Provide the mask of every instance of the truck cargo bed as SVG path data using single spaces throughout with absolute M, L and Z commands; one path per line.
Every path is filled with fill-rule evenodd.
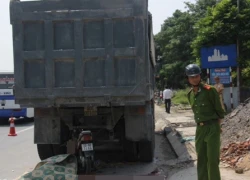
M 153 82 L 152 75 L 154 67 L 154 60 L 150 55 L 150 26 L 151 20 L 148 11 L 148 5 L 147 0 L 72 0 L 70 1 L 62 0 L 60 1 L 31 1 L 27 2 L 11 1 L 10 6 L 10 18 L 13 29 L 14 62 L 15 84 L 15 95 L 17 103 L 28 107 L 57 106 L 83 106 L 87 104 L 106 105 L 111 102 L 115 105 L 138 104 L 142 104 L 153 98 Z

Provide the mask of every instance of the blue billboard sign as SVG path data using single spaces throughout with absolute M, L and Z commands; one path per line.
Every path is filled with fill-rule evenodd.
M 207 48 L 202 48 L 201 51 L 201 64 L 202 68 L 218 68 L 229 67 L 233 67 L 237 66 L 237 48 L 235 44 L 231 45 L 225 46 L 215 46 Z
M 228 68 L 212 68 L 214 69 L 210 69 L 210 74 L 211 84 L 215 84 L 214 76 L 215 77 L 217 76 L 220 77 L 220 83 L 225 84 L 230 84 L 230 69 Z

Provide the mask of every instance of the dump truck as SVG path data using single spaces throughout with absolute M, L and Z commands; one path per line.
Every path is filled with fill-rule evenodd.
M 151 162 L 154 157 L 155 142 L 154 137 L 154 93 L 155 79 L 154 74 L 155 64 L 155 49 L 152 25 L 152 16 L 148 10 L 148 0 L 65 0 L 29 1 L 11 0 L 10 5 L 10 22 L 12 26 L 13 36 L 14 75 L 15 81 L 14 91 L 16 103 L 25 108 L 34 108 L 34 142 L 37 146 L 39 156 L 42 160 L 55 155 L 76 152 L 77 137 L 82 130 L 88 130 L 92 133 L 95 152 L 120 151 L 125 161 L 134 161 Z

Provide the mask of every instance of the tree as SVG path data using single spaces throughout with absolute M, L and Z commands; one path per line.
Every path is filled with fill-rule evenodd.
M 161 32 L 155 36 L 156 43 L 160 47 L 158 51 L 158 55 L 162 57 L 163 64 L 162 68 L 160 72 L 160 80 L 164 82 L 159 84 L 163 85 L 166 84 L 171 86 L 174 88 L 184 88 L 183 79 L 185 78 L 183 73 L 185 65 L 193 60 L 190 46 L 192 41 L 195 36 L 193 26 L 195 23 L 192 17 L 189 13 L 176 10 L 172 17 L 168 18 L 163 24 Z M 182 69 L 180 72 L 180 67 Z
M 185 77 L 184 70 L 186 65 L 193 62 L 196 60 L 192 53 L 191 43 L 196 36 L 197 32 L 195 25 L 200 18 L 205 16 L 208 7 L 216 4 L 217 0 L 198 0 L 195 4 L 189 3 L 185 3 L 188 10 L 185 12 L 181 12 L 180 10 L 176 10 L 173 14 L 173 16 L 165 20 L 160 33 L 155 36 L 155 39 L 157 46 L 158 44 L 156 54 L 162 57 L 162 67 L 159 73 L 160 77 L 157 83 L 159 88 L 163 88 L 164 85 L 169 85 L 175 88 L 184 88 L 187 82 Z
M 240 13 L 238 13 L 237 5 L 237 1 L 233 0 L 222 0 L 214 7 L 209 8 L 206 16 L 198 21 L 195 25 L 198 29 L 196 37 L 192 43 L 193 54 L 196 58 L 197 62 L 200 62 L 200 49 L 205 46 L 223 45 L 232 44 L 236 44 L 237 38 L 239 39 L 240 45 L 240 56 L 238 60 L 240 66 L 242 70 L 242 82 L 244 82 L 244 85 L 250 85 L 250 67 L 249 69 L 250 61 L 250 31 L 249 33 L 250 25 L 250 0 L 240 0 Z
M 191 13 L 195 18 L 196 20 L 200 20 L 199 19 L 204 17 L 207 13 L 207 9 L 210 7 L 212 7 L 216 6 L 217 3 L 221 1 L 219 0 L 196 0 L 196 3 L 185 2 L 187 8 L 188 8 L 187 12 Z

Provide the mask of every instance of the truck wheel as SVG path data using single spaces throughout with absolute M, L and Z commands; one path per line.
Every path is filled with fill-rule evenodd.
M 56 144 L 52 145 L 53 147 L 53 152 L 54 156 L 57 155 L 63 154 L 67 154 L 67 149 L 66 145 L 61 145 Z
M 37 144 L 37 146 L 38 154 L 41 160 L 44 160 L 48 158 L 53 156 L 54 155 L 53 152 L 52 146 L 49 144 Z
M 151 141 L 140 141 L 139 144 L 139 160 L 143 162 L 152 162 L 154 158 L 155 142 L 155 137 L 154 133 L 155 127 L 155 113 L 153 100 L 151 103 L 152 119 L 150 123 L 151 127 L 152 134 Z
M 126 139 L 125 130 L 125 119 L 123 118 L 121 118 L 117 124 L 117 130 L 120 134 L 120 138 L 122 143 L 123 153 L 123 157 L 124 161 L 131 162 L 136 162 L 138 159 L 137 142 L 134 142 Z
M 44 160 L 53 156 L 59 155 L 61 154 L 65 154 L 67 153 L 67 149 L 66 146 L 62 145 L 53 144 L 55 145 L 49 144 L 37 144 L 37 146 L 38 154 L 41 160 Z
M 117 126 L 119 125 L 120 127 L 121 128 L 117 130 L 120 130 L 121 135 L 120 136 L 122 142 L 123 150 L 123 155 L 124 161 L 131 162 L 136 162 L 138 159 L 138 153 L 137 142 L 134 142 L 126 139 L 125 134 L 125 120 L 123 117 L 119 122 Z
M 139 142 L 139 160 L 143 162 L 152 162 L 154 158 L 154 139 L 151 140 L 153 141 L 143 141 Z
M 128 141 L 130 140 L 125 140 L 124 145 L 123 143 L 124 148 L 123 146 L 124 156 L 124 160 L 128 162 L 136 162 L 138 159 L 137 143 L 138 142 Z

